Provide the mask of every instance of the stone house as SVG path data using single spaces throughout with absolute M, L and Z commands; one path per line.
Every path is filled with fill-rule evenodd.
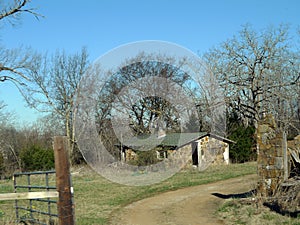
M 200 132 L 195 133 L 173 133 L 165 134 L 161 136 L 155 135 L 146 135 L 135 137 L 125 140 L 119 148 L 120 150 L 121 160 L 125 161 L 136 160 L 138 156 L 136 152 L 139 151 L 145 151 L 155 149 L 156 153 L 158 159 L 162 160 L 167 159 L 178 157 L 182 157 L 183 154 L 186 154 L 188 158 L 188 164 L 195 166 L 201 166 L 201 164 L 208 161 L 212 163 L 219 164 L 229 164 L 229 145 L 234 142 L 230 140 L 220 136 L 208 133 Z

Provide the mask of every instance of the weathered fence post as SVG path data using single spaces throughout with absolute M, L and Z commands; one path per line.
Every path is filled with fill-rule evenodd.
M 72 199 L 71 187 L 70 168 L 68 153 L 67 148 L 67 141 L 66 137 L 56 136 L 54 139 L 54 144 L 53 144 L 55 160 L 56 180 L 56 184 L 59 195 L 59 199 L 57 204 L 58 210 L 59 221 L 59 225 L 71 225 L 75 224 L 74 215 L 74 209 Z

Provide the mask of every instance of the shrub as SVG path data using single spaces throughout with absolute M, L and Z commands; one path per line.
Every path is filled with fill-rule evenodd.
M 39 146 L 34 145 L 29 147 L 22 150 L 20 154 L 20 158 L 22 163 L 22 169 L 26 171 L 42 170 L 46 170 L 53 169 L 54 167 L 54 153 L 52 149 L 44 149 Z
M 255 128 L 251 126 L 245 127 L 243 125 L 239 125 L 232 133 L 229 137 L 229 139 L 230 139 L 236 142 L 236 143 L 231 145 L 230 148 L 230 157 L 232 160 L 232 162 L 239 163 L 241 163 L 254 160 L 256 159 L 256 151 L 253 150 L 253 146 L 255 145 L 255 137 L 254 139 Z
M 155 150 L 151 150 L 149 151 L 137 151 L 137 158 L 131 161 L 130 163 L 137 166 L 147 166 L 152 164 L 156 164 L 159 160 L 157 158 L 156 152 Z

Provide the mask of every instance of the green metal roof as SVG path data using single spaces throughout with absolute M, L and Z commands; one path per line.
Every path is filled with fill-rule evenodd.
M 147 148 L 147 149 L 155 147 L 180 147 L 191 142 L 196 140 L 202 137 L 209 135 L 208 133 L 204 132 L 199 132 L 195 133 L 172 133 L 166 134 L 166 136 L 159 138 L 155 135 L 146 135 L 136 136 L 122 142 L 123 145 L 128 147 L 131 148 Z

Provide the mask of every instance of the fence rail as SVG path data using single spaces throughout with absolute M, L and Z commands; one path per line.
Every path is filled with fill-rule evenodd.
M 11 200 L 23 200 L 36 199 L 37 201 L 48 202 L 48 200 L 44 200 L 41 198 L 54 198 L 58 197 L 58 193 L 59 192 L 55 191 L 47 192 L 35 192 L 17 193 L 10 193 L 0 194 L 0 200 L 2 201 Z M 56 201 L 52 200 L 53 204 L 55 202 L 56 204 Z

